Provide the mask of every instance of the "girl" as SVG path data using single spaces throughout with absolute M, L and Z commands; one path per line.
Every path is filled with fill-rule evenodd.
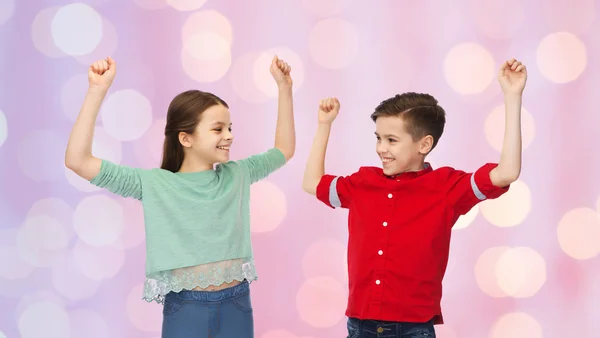
M 196 90 L 185 91 L 173 99 L 168 108 L 161 168 L 146 170 L 122 166 L 94 157 L 91 152 L 95 122 L 102 102 L 116 75 L 116 62 L 110 57 L 92 64 L 88 70 L 89 90 L 71 133 L 66 152 L 65 161 L 67 167 L 93 184 L 124 197 L 132 197 L 143 202 L 146 236 L 146 278 L 143 299 L 164 303 L 162 338 L 194 337 L 233 338 L 253 337 L 253 317 L 248 284 L 256 279 L 250 236 L 249 211 L 250 185 L 264 178 L 281 167 L 293 156 L 295 149 L 295 130 L 293 116 L 291 67 L 275 56 L 269 69 L 279 88 L 278 113 L 274 147 L 266 152 L 238 161 L 229 161 L 229 150 L 233 142 L 232 125 L 228 105 L 216 95 Z

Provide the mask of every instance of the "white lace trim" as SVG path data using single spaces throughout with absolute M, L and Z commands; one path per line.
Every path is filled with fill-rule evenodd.
M 237 259 L 217 262 L 182 268 L 157 272 L 147 276 L 144 286 L 144 290 L 143 299 L 149 302 L 155 301 L 161 304 L 164 302 L 165 295 L 172 291 L 177 292 L 184 290 L 191 290 L 197 287 L 205 288 L 211 285 L 217 286 L 226 283 L 230 283 L 235 280 L 240 281 L 246 280 L 251 282 L 257 279 L 254 262 L 252 258 Z

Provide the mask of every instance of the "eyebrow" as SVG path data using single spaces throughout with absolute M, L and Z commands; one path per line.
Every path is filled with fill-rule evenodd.
M 399 136 L 392 134 L 386 134 L 382 136 L 388 138 L 390 137 L 399 138 Z M 377 132 L 373 133 L 377 136 L 379 136 L 379 134 Z
M 226 125 L 226 123 L 219 121 L 220 122 L 215 122 L 211 124 L 211 126 Z M 229 124 L 230 128 L 232 125 L 231 121 Z

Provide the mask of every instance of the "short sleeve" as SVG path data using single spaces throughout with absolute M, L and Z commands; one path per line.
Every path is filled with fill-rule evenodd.
M 283 154 L 278 148 L 273 148 L 265 152 L 251 156 L 243 160 L 237 161 L 244 172 L 250 179 L 251 183 L 254 183 L 265 178 L 275 171 L 282 167 L 286 162 L 285 156 Z
M 490 177 L 490 172 L 498 165 L 494 163 L 487 163 L 473 173 L 466 173 L 462 171 L 454 170 L 450 173 L 449 188 L 447 195 L 448 201 L 459 216 L 465 214 L 481 201 L 498 198 L 509 190 L 509 186 L 503 187 L 497 187 L 492 184 Z
M 90 183 L 101 188 L 103 188 L 123 197 L 131 197 L 142 201 L 142 182 L 141 175 L 142 169 L 128 167 L 126 166 L 118 165 L 106 160 L 102 160 L 101 168 L 99 174 L 90 181 Z
M 332 208 L 349 208 L 353 196 L 356 190 L 357 183 L 359 182 L 359 171 L 349 176 L 343 176 L 323 175 L 317 187 L 316 197 L 328 206 Z

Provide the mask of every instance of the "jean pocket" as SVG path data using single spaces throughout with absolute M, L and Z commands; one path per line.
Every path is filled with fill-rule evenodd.
M 241 311 L 247 313 L 252 312 L 252 307 L 250 293 L 246 294 L 246 295 L 232 299 L 232 303 Z
M 347 329 L 348 333 L 347 338 L 358 338 L 360 335 L 360 324 L 357 319 L 349 318 L 347 322 Z
M 435 330 L 433 326 L 434 325 L 420 325 L 414 327 L 403 334 L 402 335 L 401 337 L 406 338 L 434 338 L 436 337 Z
M 178 297 L 171 297 L 167 296 L 164 301 L 163 308 L 163 315 L 165 316 L 172 315 L 178 311 L 183 305 L 182 301 L 178 299 L 176 298 Z

